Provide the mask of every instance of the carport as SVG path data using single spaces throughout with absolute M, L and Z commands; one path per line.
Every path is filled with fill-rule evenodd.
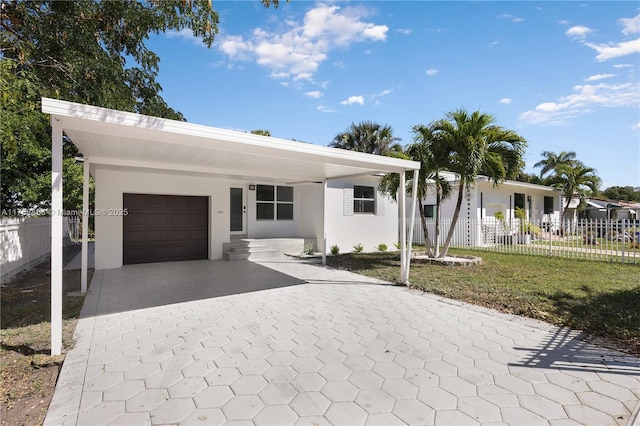
M 84 156 L 83 212 L 82 219 L 84 223 L 89 214 L 89 175 L 99 166 L 108 166 L 125 170 L 150 170 L 156 173 L 229 177 L 238 176 L 244 178 L 254 175 L 256 179 L 277 179 L 293 183 L 315 183 L 323 185 L 326 193 L 327 181 L 344 178 L 398 173 L 400 182 L 398 197 L 399 219 L 401 223 L 401 280 L 408 283 L 412 237 L 412 228 L 406 236 L 406 219 L 415 217 L 416 195 L 414 190 L 411 216 L 405 213 L 406 176 L 416 178 L 420 166 L 418 162 L 348 151 L 170 120 L 53 99 L 42 98 L 42 112 L 50 115 L 52 130 L 52 251 L 51 259 L 52 325 L 52 354 L 60 354 L 62 349 L 62 225 L 63 221 L 62 188 L 62 144 L 64 133 Z M 82 292 L 87 290 L 87 227 L 83 225 L 82 246 Z M 322 228 L 326 239 L 326 219 L 327 205 L 324 201 L 322 211 Z M 326 244 L 323 244 L 323 262 L 326 255 Z

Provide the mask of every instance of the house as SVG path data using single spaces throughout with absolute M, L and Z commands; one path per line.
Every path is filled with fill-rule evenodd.
M 516 208 L 523 209 L 527 220 L 533 223 L 553 227 L 561 220 L 561 190 L 552 187 L 510 180 L 504 181 L 497 186 L 487 176 L 478 176 L 474 186 L 465 192 L 460 212 L 454 240 L 457 244 L 472 245 L 485 244 L 488 240 L 485 224 L 494 224 L 496 220 L 495 215 L 499 212 L 507 223 L 517 223 L 516 214 Z M 441 204 L 441 218 L 446 231 L 454 213 L 458 194 L 457 188 L 458 182 L 455 173 L 444 172 L 443 176 L 452 183 L 453 191 L 452 195 Z M 432 228 L 436 212 L 436 201 L 434 192 L 430 191 L 423 203 L 422 208 L 425 216 Z
M 619 200 L 615 200 L 596 198 L 587 198 L 584 210 L 579 213 L 580 219 L 603 220 L 631 220 L 636 221 L 640 216 L 640 203 Z
M 52 325 L 53 354 L 61 350 L 62 215 L 62 164 L 62 141 L 63 132 L 84 156 L 83 212 L 95 216 L 95 269 L 117 268 L 134 263 L 224 258 L 225 245 L 233 239 L 296 238 L 300 241 L 314 242 L 324 254 L 329 246 L 338 245 L 342 251 L 349 251 L 354 244 L 361 244 L 369 251 L 382 242 L 390 246 L 398 241 L 398 219 L 405 221 L 405 172 L 420 170 L 418 162 L 354 152 L 147 116 L 58 100 L 42 98 L 42 112 L 50 115 L 52 128 Z M 388 173 L 399 173 L 401 182 L 400 200 L 397 204 L 377 191 L 379 176 Z M 86 290 L 86 258 L 87 236 L 85 227 L 83 234 L 82 290 Z M 89 175 L 93 176 L 95 184 L 95 208 L 89 212 L 88 197 Z M 401 277 L 406 283 L 409 269 L 408 251 L 401 250 Z

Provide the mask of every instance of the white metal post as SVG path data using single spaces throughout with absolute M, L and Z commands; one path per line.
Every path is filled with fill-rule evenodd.
M 406 185 L 405 170 L 399 173 L 400 186 L 399 187 L 398 200 L 400 209 L 401 225 L 400 239 L 401 261 L 401 282 L 405 283 L 404 282 L 405 273 L 406 269 L 406 207 L 405 203 L 406 197 L 406 191 L 405 187 Z
M 409 231 L 408 245 L 406 249 L 407 253 L 406 257 L 405 274 L 403 278 L 403 283 L 409 284 L 409 277 L 411 256 L 413 240 L 414 227 L 416 206 L 417 202 L 417 182 L 418 178 L 419 170 L 414 170 L 413 177 L 412 197 L 412 201 L 411 214 L 409 223 L 411 224 Z
M 51 116 L 52 136 L 52 166 L 51 219 L 52 223 L 51 232 L 51 355 L 60 355 L 62 351 L 62 290 L 63 250 L 63 193 L 62 128 L 61 121 Z
M 327 244 L 326 221 L 326 205 L 327 179 L 323 183 L 323 229 L 323 239 L 322 260 L 322 264 L 326 266 L 327 248 Z
M 86 294 L 87 288 L 88 262 L 88 232 L 90 215 L 89 214 L 89 167 L 90 169 L 89 159 L 85 157 L 83 164 L 83 207 L 81 218 L 82 216 L 82 254 L 81 261 L 82 259 L 81 268 L 81 292 Z

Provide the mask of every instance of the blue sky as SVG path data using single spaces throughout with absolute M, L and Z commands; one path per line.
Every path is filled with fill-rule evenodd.
M 353 122 L 368 120 L 391 125 L 403 145 L 412 142 L 411 126 L 443 118 L 446 112 L 463 107 L 496 115 L 497 124 L 517 131 L 527 139 L 526 170 L 531 173 L 542 151 L 574 150 L 582 162 L 596 169 L 605 187 L 616 185 L 640 185 L 640 7 L 637 1 L 611 2 L 456 2 L 386 1 L 312 2 L 295 0 L 267 10 L 256 1 L 214 1 L 220 17 L 219 34 L 210 50 L 185 31 L 154 36 L 148 44 L 161 58 L 159 79 L 165 100 L 191 122 L 238 130 L 267 129 L 276 137 L 326 145 Z

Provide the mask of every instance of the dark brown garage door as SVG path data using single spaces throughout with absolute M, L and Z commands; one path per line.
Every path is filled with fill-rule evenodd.
M 127 210 L 127 215 L 123 217 L 123 264 L 129 264 L 204 259 L 208 258 L 208 197 L 137 194 L 123 194 L 123 207 Z

